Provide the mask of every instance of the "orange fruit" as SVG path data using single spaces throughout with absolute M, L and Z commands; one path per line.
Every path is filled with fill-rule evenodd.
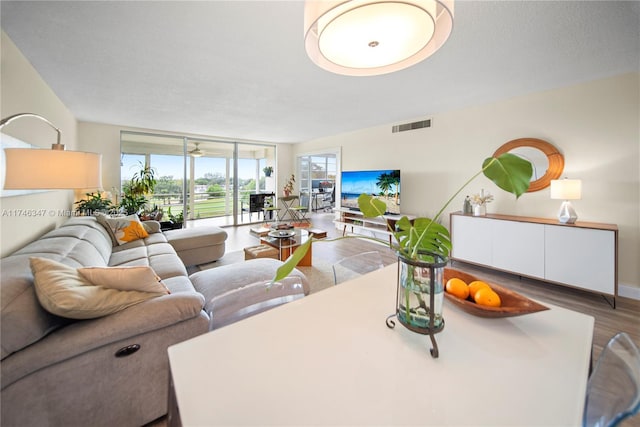
M 501 307 L 501 301 L 499 296 L 496 292 L 489 288 L 480 288 L 475 294 L 474 301 L 479 305 L 493 307 Z
M 490 286 L 485 282 L 477 280 L 478 281 L 474 281 L 469 284 L 469 295 L 471 299 L 475 300 L 475 295 L 478 290 L 482 288 L 489 288 L 490 290 Z
M 462 279 L 456 278 L 452 278 L 447 281 L 445 288 L 446 291 L 451 294 L 458 298 L 463 299 L 467 299 L 469 295 L 469 291 L 468 286 Z

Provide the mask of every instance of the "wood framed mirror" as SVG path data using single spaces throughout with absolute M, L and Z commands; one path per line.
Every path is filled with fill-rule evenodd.
M 508 152 L 519 156 L 531 162 L 533 169 L 533 173 L 528 191 L 526 192 L 533 192 L 541 190 L 549 186 L 551 181 L 560 177 L 563 171 L 564 165 L 564 157 L 553 145 L 546 141 L 534 138 L 520 138 L 508 142 L 504 144 L 495 151 L 492 157 L 497 157 Z

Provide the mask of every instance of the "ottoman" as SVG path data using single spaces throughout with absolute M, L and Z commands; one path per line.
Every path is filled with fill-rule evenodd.
M 164 232 L 168 242 L 173 246 L 185 266 L 190 266 L 208 263 L 218 260 L 224 255 L 225 249 L 225 242 L 227 238 L 227 233 L 222 228 L 213 226 L 208 226 L 204 227 L 199 227 L 175 230 L 169 230 Z
M 268 288 L 264 284 L 274 277 L 276 270 L 284 263 L 268 257 L 246 261 L 240 264 L 233 264 L 200 271 L 191 275 L 190 279 L 195 289 L 205 297 L 204 311 L 210 316 L 210 330 L 217 328 L 258 313 L 308 295 L 310 291 L 308 279 L 300 270 L 294 269 L 288 277 L 280 285 L 276 284 Z
M 279 251 L 271 246 L 265 245 L 260 245 L 244 248 L 245 260 L 255 259 L 260 258 L 268 258 L 279 259 Z

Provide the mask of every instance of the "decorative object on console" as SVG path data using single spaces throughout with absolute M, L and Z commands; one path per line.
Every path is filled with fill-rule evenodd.
M 36 118 L 46 123 L 57 132 L 57 142 L 51 145 L 51 150 L 26 148 L 5 148 L 6 168 L 4 184 L 4 189 L 102 189 L 101 172 L 101 154 L 76 151 L 66 151 L 64 144 L 60 144 L 61 136 L 60 130 L 44 117 L 33 113 L 19 113 L 0 120 L 0 129 L 17 119 L 28 117 Z
M 560 180 L 552 180 L 550 195 L 552 199 L 564 200 L 558 213 L 558 219 L 560 223 L 567 224 L 574 224 L 577 219 L 577 215 L 569 200 L 577 200 L 581 199 L 581 180 L 577 179 L 565 179 Z
M 405 2 L 378 0 L 333 2 L 312 0 L 306 0 L 304 16 L 305 47 L 308 55 L 314 63 L 325 70 L 339 74 L 357 76 L 380 75 L 404 69 L 425 59 L 437 51 L 447 40 L 453 28 L 454 8 L 453 0 L 416 0 Z
M 469 215 L 473 213 L 473 210 L 469 196 L 466 196 L 463 205 L 463 214 L 465 214 Z
M 451 248 L 451 240 L 449 230 L 440 223 L 441 217 L 447 207 L 470 182 L 483 173 L 500 188 L 513 194 L 518 198 L 525 193 L 530 184 L 532 166 L 529 161 L 510 153 L 505 153 L 500 156 L 485 159 L 480 170 L 462 185 L 436 214 L 433 218 L 416 218 L 412 220 L 405 216 L 391 225 L 384 217 L 387 207 L 384 202 L 367 194 L 361 194 L 358 199 L 359 208 L 365 218 L 378 217 L 382 218 L 397 242 L 394 247 L 397 251 L 400 265 L 399 271 L 396 313 L 386 319 L 387 326 L 392 327 L 394 322 L 390 318 L 394 316 L 407 328 L 430 336 L 433 346 L 430 354 L 435 358 L 440 355 L 433 335 L 443 329 L 444 320 L 440 317 L 436 322 L 436 318 L 441 311 L 444 289 L 442 269 L 446 266 Z M 289 274 L 310 248 L 313 239 L 309 239 L 279 268 L 273 280 L 275 282 Z M 407 313 L 411 314 L 412 310 L 422 318 L 422 325 L 416 326 L 417 316 L 413 320 Z M 344 236 L 337 239 L 353 237 L 364 238 L 359 236 Z M 375 238 L 368 239 L 390 244 Z M 426 317 L 430 322 L 424 324 Z
M 494 197 L 489 192 L 485 192 L 483 188 L 479 194 L 474 194 L 471 199 L 471 203 L 473 207 L 473 216 L 482 216 L 486 215 L 486 205 L 492 201 Z
M 557 148 L 548 142 L 537 138 L 520 138 L 508 142 L 504 144 L 496 150 L 493 156 L 496 157 L 508 152 L 528 160 L 533 165 L 533 172 L 530 185 L 527 192 L 533 192 L 541 190 L 549 186 L 551 181 L 558 178 L 562 174 L 564 166 L 564 158 Z

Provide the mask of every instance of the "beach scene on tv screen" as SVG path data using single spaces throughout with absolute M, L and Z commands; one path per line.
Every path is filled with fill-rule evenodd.
M 343 171 L 341 177 L 341 207 L 358 209 L 357 200 L 360 194 L 365 193 L 373 196 L 382 201 L 387 205 L 387 209 L 386 213 L 393 214 L 400 214 L 400 170 L 372 170 L 370 171 Z

